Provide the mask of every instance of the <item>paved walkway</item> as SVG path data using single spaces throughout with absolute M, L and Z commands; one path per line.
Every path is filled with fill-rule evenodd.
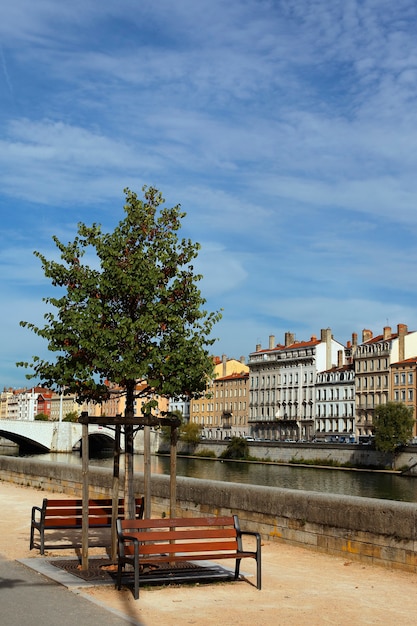
M 101 624 L 107 626 L 124 626 L 132 622 L 118 612 L 93 601 L 91 597 L 83 597 L 79 592 L 73 593 L 69 592 L 67 588 L 54 582 L 33 570 L 18 562 L 0 558 L 0 623 L 4 626 L 32 626 L 36 624 L 44 626 L 74 626 L 78 624 L 85 626 L 97 626 Z
M 38 551 L 29 551 L 30 514 L 32 505 L 41 503 L 44 492 L 0 482 L 0 621 L 3 626 L 24 626 L 39 623 L 43 626 L 66 626 L 98 624 L 109 625 L 134 624 L 142 626 L 186 626 L 192 624 L 198 626 L 335 626 L 409 626 L 417 623 L 416 599 L 417 575 L 354 561 L 348 556 L 344 558 L 333 557 L 306 549 L 273 542 L 264 542 L 262 555 L 263 589 L 259 591 L 255 588 L 251 561 L 241 565 L 249 581 L 203 585 L 185 585 L 142 589 L 139 601 L 134 600 L 130 588 L 117 592 L 112 585 L 84 583 L 71 574 L 57 575 L 57 569 L 50 564 L 51 558 L 59 555 L 54 551 L 41 557 Z M 65 550 L 65 559 L 75 555 Z

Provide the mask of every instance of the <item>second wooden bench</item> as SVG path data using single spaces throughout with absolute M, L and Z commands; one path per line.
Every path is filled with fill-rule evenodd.
M 31 516 L 30 549 L 39 547 L 40 553 L 44 555 L 45 545 L 45 530 L 63 530 L 82 529 L 83 505 L 82 499 L 52 499 L 44 498 L 41 507 L 33 506 Z M 112 520 L 112 500 L 108 498 L 98 498 L 88 500 L 88 520 L 89 528 L 110 528 Z M 135 498 L 135 512 L 136 518 L 143 518 L 144 497 Z M 124 500 L 119 498 L 117 517 L 124 516 Z M 58 543 L 46 546 L 49 549 L 75 546 L 67 546 Z M 39 531 L 39 544 L 35 544 L 35 531 Z

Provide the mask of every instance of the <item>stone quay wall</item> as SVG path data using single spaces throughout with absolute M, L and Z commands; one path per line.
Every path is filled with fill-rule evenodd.
M 391 467 L 392 459 L 390 454 L 377 451 L 369 445 L 319 443 L 315 444 L 305 443 L 276 443 L 259 441 L 249 443 L 249 454 L 255 458 L 273 462 L 291 463 L 314 462 L 318 460 L 325 462 L 333 462 L 354 467 L 387 468 Z M 408 474 L 417 476 L 417 446 L 405 446 L 395 459 L 395 468 L 410 467 Z M 207 440 L 197 445 L 193 452 L 197 454 L 206 451 L 212 451 L 218 458 L 230 442 L 226 441 L 218 442 Z M 178 451 L 187 451 L 187 447 L 180 441 Z M 168 447 L 163 450 L 169 452 Z
M 285 542 L 352 559 L 417 573 L 417 506 L 413 503 L 373 499 L 251 485 L 177 477 L 177 516 L 224 515 L 237 514 L 243 529 L 259 531 L 264 540 Z M 0 456 L 0 476 L 2 480 L 22 485 L 82 497 L 82 471 L 80 467 L 64 464 L 54 464 L 28 458 Z M 151 480 L 152 498 L 152 517 L 169 516 L 169 476 L 153 475 Z M 89 470 L 90 497 L 107 496 L 111 493 L 112 473 L 109 469 L 94 467 Z M 134 489 L 136 496 L 143 493 L 143 474 L 137 474 Z M 30 510 L 27 514 L 28 527 L 30 522 Z M 40 505 L 41 501 L 34 501 L 33 505 Z

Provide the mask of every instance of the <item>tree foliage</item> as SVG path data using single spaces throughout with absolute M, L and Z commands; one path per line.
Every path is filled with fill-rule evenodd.
M 394 453 L 397 449 L 408 442 L 411 438 L 414 424 L 413 409 L 401 403 L 395 402 L 389 402 L 386 404 L 377 406 L 375 409 L 373 422 L 376 448 L 381 451 Z
M 213 365 L 208 350 L 214 341 L 211 337 L 212 328 L 220 317 L 220 313 L 209 313 L 203 309 L 205 302 L 196 283 L 203 277 L 194 273 L 193 260 L 197 257 L 200 246 L 188 239 L 180 239 L 178 234 L 184 214 L 178 205 L 172 208 L 163 207 L 164 200 L 160 192 L 152 187 L 143 187 L 144 200 L 140 200 L 134 192 L 126 189 L 125 217 L 112 232 L 105 233 L 97 223 L 90 226 L 80 223 L 75 240 L 65 245 L 57 237 L 53 237 L 62 261 L 49 260 L 40 252 L 34 252 L 41 262 L 45 275 L 58 290 L 58 296 L 43 298 L 52 309 L 45 316 L 46 323 L 43 327 L 24 321 L 22 325 L 47 341 L 49 351 L 56 358 L 48 360 L 34 356 L 31 363 L 19 363 L 33 370 L 27 377 L 38 379 L 41 384 L 53 389 L 65 389 L 66 394 L 75 393 L 79 401 L 103 402 L 110 397 L 109 381 L 122 388 L 126 396 L 126 415 L 133 415 L 137 381 L 147 381 L 148 387 L 139 395 L 146 395 L 150 391 L 166 397 L 198 396 L 204 392 L 207 377 L 212 374 Z
M 18 364 L 32 368 L 28 378 L 37 378 L 43 386 L 75 394 L 79 403 L 86 400 L 101 403 L 109 399 L 113 389 L 120 389 L 126 398 L 125 417 L 135 418 L 135 398 L 156 394 L 162 397 L 197 397 L 204 393 L 207 379 L 213 372 L 213 362 L 208 351 L 214 340 L 210 335 L 221 313 L 209 313 L 203 308 L 205 303 L 197 284 L 202 277 L 194 272 L 193 261 L 197 257 L 200 245 L 178 235 L 185 214 L 179 207 L 166 208 L 161 193 L 153 187 L 143 187 L 144 200 L 139 199 L 135 193 L 126 188 L 125 216 L 112 232 L 103 232 L 100 225 L 79 223 L 75 240 L 66 244 L 53 236 L 61 261 L 49 260 L 40 252 L 34 252 L 42 264 L 44 274 L 58 290 L 57 296 L 43 298 L 51 309 L 45 316 L 45 325 L 41 327 L 25 321 L 20 324 L 46 340 L 50 354 L 56 357 L 50 360 L 34 356 L 31 363 Z M 133 448 L 134 426 L 125 424 L 125 498 L 128 504 L 130 518 L 134 516 L 133 469 Z M 151 418 L 157 401 L 151 397 L 142 407 L 143 417 Z
M 249 445 L 246 439 L 244 438 L 234 436 L 231 439 L 225 451 L 221 453 L 220 458 L 229 459 L 243 460 L 249 458 Z
M 42 412 L 37 414 L 36 414 L 34 418 L 36 422 L 37 421 L 47 421 L 49 420 L 49 416 L 46 414 Z
M 196 445 L 200 442 L 201 438 L 202 426 L 194 422 L 188 422 L 181 425 L 180 430 L 180 440 L 190 445 Z

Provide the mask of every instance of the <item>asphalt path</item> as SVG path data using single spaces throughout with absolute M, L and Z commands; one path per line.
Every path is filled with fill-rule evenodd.
M 32 626 L 37 624 L 43 626 L 99 626 L 125 626 L 129 624 L 140 624 L 114 611 L 110 610 L 91 600 L 83 597 L 82 592 L 72 591 L 52 581 L 35 571 L 16 561 L 11 561 L 0 557 L 0 622 L 2 626 Z

